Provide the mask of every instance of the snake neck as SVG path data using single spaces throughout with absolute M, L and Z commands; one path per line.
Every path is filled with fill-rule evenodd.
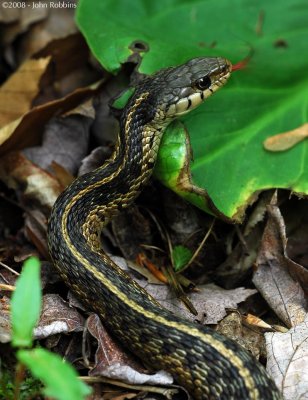
M 73 242 L 83 240 L 93 251 L 100 252 L 101 246 L 100 236 L 102 228 L 123 209 L 129 206 L 138 195 L 150 177 L 154 167 L 163 130 L 169 121 L 165 120 L 158 123 L 155 119 L 155 114 L 147 93 L 143 93 L 140 97 L 131 100 L 133 107 L 129 103 L 124 111 L 120 123 L 120 130 L 116 149 L 110 159 L 97 169 L 76 179 L 71 186 L 64 191 L 57 200 L 50 219 L 51 223 L 59 225 L 53 229 L 64 231 L 67 227 L 67 232 Z

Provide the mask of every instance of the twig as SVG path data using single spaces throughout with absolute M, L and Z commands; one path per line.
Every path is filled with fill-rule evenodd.
M 16 271 L 12 269 L 12 268 L 0 261 L 0 265 L 2 266 L 14 274 L 18 276 L 21 275 Z
M 213 219 L 213 220 L 210 227 L 204 237 L 200 244 L 194 253 L 191 258 L 186 265 L 186 266 L 182 268 L 179 272 L 181 273 L 187 269 L 194 261 L 199 254 L 201 250 L 209 236 L 210 235 L 215 223 L 215 219 Z

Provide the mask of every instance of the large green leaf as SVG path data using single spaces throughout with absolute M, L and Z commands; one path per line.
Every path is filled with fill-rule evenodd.
M 77 18 L 80 27 L 94 53 L 105 68 L 115 73 L 125 61 L 136 53 L 136 46 L 131 46 L 133 42 L 144 42 L 149 46 L 149 51 L 138 53 L 142 60 L 139 71 L 143 73 L 150 73 L 165 66 L 174 65 L 196 56 L 215 55 L 225 56 L 235 63 L 248 54 L 249 49 L 253 49 L 253 56 L 245 70 L 234 73 L 226 87 L 200 107 L 181 119 L 182 125 L 175 124 L 166 130 L 158 160 L 156 174 L 164 183 L 200 207 L 229 218 L 238 219 L 257 191 L 277 187 L 290 189 L 295 192 L 308 194 L 307 140 L 299 144 L 290 150 L 279 153 L 272 153 L 263 149 L 263 141 L 269 136 L 297 128 L 307 121 L 307 75 L 308 53 L 306 49 L 307 36 L 306 4 L 305 0 L 261 0 L 257 1 L 245 0 L 158 0 L 154 1 L 144 0 L 112 0 L 101 2 L 93 0 L 80 0 Z M 187 144 L 186 131 L 189 135 L 195 161 L 190 162 L 190 152 L 182 153 Z M 190 172 L 193 178 L 189 183 Z

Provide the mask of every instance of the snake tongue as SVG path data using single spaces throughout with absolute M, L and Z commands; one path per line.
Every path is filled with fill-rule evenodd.
M 237 63 L 233 65 L 232 66 L 232 72 L 238 70 L 245 68 L 249 62 L 252 56 L 252 54 L 249 55 L 242 60 Z

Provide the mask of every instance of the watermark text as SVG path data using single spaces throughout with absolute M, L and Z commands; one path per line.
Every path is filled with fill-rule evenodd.
M 24 9 L 28 8 L 33 9 L 50 9 L 48 8 L 57 9 L 73 9 L 77 8 L 77 4 L 73 2 L 60 0 L 58 1 L 8 1 L 0 2 L 0 7 L 7 9 Z

